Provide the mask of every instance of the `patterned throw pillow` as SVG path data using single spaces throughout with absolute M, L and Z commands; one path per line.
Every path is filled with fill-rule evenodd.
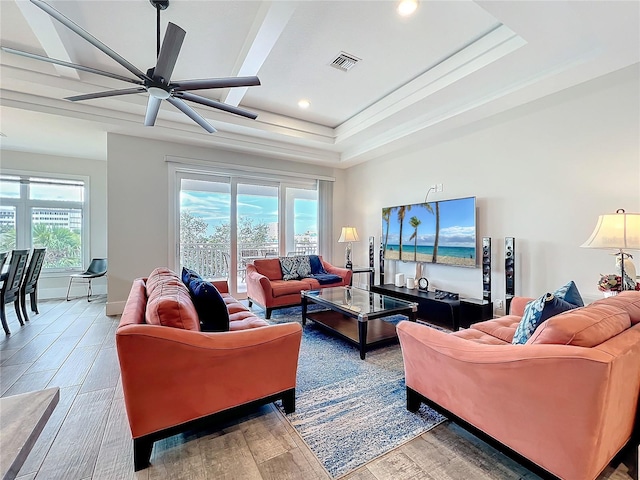
M 578 307 L 584 306 L 583 300 L 573 280 L 570 282 L 556 290 L 553 295 L 565 301 Z
M 280 257 L 281 268 L 283 275 L 283 280 L 290 280 L 308 277 L 311 273 L 311 268 L 309 258 L 309 256 L 291 256 L 289 257 Z
M 576 305 L 568 302 L 550 293 L 546 294 L 537 299 L 533 300 L 526 305 L 523 315 L 512 340 L 512 344 L 525 344 L 532 335 L 538 326 L 546 320 L 558 314 L 578 307 Z

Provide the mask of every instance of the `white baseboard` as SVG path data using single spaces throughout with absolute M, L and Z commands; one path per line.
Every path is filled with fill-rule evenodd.
M 38 288 L 38 299 L 43 300 L 62 299 L 66 298 L 67 292 L 67 287 L 55 287 L 51 288 Z M 87 288 L 86 284 L 83 286 L 72 286 L 69 294 L 70 298 L 83 297 L 87 297 Z M 92 287 L 92 295 L 107 295 L 107 285 L 96 285 Z

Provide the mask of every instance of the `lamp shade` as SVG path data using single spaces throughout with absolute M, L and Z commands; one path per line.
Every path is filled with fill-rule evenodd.
M 345 226 L 347 227 L 342 227 L 340 238 L 338 240 L 339 243 L 354 242 L 359 241 L 358 233 L 355 227 Z
M 619 250 L 628 249 L 640 249 L 640 213 L 627 213 L 622 209 L 618 209 L 616 213 L 600 215 L 597 223 L 593 232 L 589 238 L 581 247 L 607 249 L 615 249 Z

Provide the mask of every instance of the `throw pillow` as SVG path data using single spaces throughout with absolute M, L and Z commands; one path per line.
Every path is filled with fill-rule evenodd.
M 280 263 L 283 276 L 282 275 L 283 280 L 291 280 L 300 278 L 297 272 L 297 257 L 291 256 L 293 257 L 280 257 Z
M 201 331 L 209 332 L 214 331 L 229 331 L 229 315 L 227 307 L 222 296 L 213 284 L 201 278 L 193 278 L 189 284 L 189 289 L 200 321 Z
M 311 275 L 323 274 L 327 274 L 323 266 L 322 261 L 318 255 L 309 255 L 310 267 L 311 271 Z
M 311 269 L 309 256 L 291 256 L 289 257 L 280 257 L 281 268 L 283 275 L 283 280 L 290 280 L 297 279 L 309 276 L 311 273 Z
M 573 280 L 556 290 L 553 295 L 565 301 L 578 307 L 583 307 L 584 303 L 582 298 Z
M 538 326 L 546 320 L 562 312 L 576 308 L 578 306 L 565 301 L 551 293 L 547 293 L 537 299 L 533 300 L 526 305 L 524 313 L 516 329 L 514 336 L 512 340 L 512 344 L 525 344 L 532 335 Z
M 193 270 L 183 267 L 182 269 L 182 273 L 181 277 L 184 284 L 188 287 L 192 279 L 197 278 L 201 278 L 199 274 Z

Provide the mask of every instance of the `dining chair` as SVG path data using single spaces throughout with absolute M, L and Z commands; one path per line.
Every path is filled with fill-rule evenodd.
M 25 274 L 20 290 L 20 302 L 24 320 L 29 322 L 26 306 L 26 295 L 29 294 L 30 298 L 30 307 L 33 312 L 37 314 L 39 313 L 37 306 L 37 286 L 40 274 L 44 263 L 44 259 L 46 252 L 46 248 L 39 248 L 33 250 L 30 261 Z
M 66 299 L 68 301 L 70 300 L 69 296 L 70 290 L 73 280 L 84 281 L 88 281 L 87 301 L 89 301 L 92 294 L 92 280 L 104 276 L 107 272 L 107 259 L 103 258 L 94 258 L 85 272 L 70 275 L 70 279 Z
M 5 303 L 13 302 L 14 306 L 20 325 L 24 325 L 20 310 L 20 298 L 19 294 L 22 281 L 29 252 L 29 250 L 13 250 L 8 270 L 4 279 L 0 293 L 0 319 L 4 330 L 7 335 L 11 333 L 6 320 L 5 307 Z

